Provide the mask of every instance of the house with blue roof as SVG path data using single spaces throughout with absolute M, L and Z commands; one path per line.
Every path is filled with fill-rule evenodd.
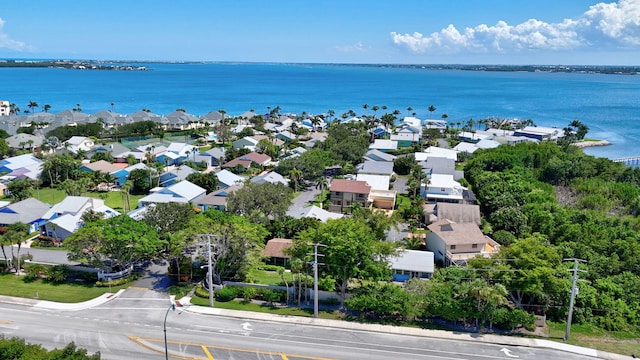
M 136 169 L 140 169 L 147 170 L 149 169 L 146 164 L 142 163 L 138 163 L 121 169 L 110 173 L 115 177 L 115 183 L 117 187 L 121 187 L 128 179 L 129 174 Z
M 95 198 L 80 196 L 67 196 L 64 200 L 50 208 L 48 212 L 43 217 L 46 221 L 41 227 L 41 233 L 53 238 L 64 240 L 82 226 L 83 222 L 82 217 L 86 212 L 91 210 L 102 215 L 104 219 L 120 215 L 117 211 L 105 205 L 104 200 Z
M 35 157 L 31 154 L 25 154 L 16 156 L 0 160 L 0 173 L 4 173 L 17 178 L 39 179 L 42 169 L 42 165 L 43 161 Z
M 28 198 L 18 202 L 16 202 L 0 208 L 0 226 L 7 226 L 19 223 L 26 224 L 28 227 L 28 233 L 39 231 L 40 227 L 47 221 L 44 217 L 46 213 L 50 210 L 51 205 L 40 201 L 34 198 Z
M 161 174 L 160 173 L 159 182 L 160 186 L 165 187 L 170 186 L 178 182 L 186 179 L 190 175 L 197 172 L 197 171 L 186 165 L 182 165 L 171 169 Z

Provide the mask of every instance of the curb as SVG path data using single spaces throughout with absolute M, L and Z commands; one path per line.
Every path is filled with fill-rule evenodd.
M 190 302 L 191 297 L 183 297 L 177 301 L 182 305 L 183 311 L 205 315 L 213 315 L 243 319 L 250 319 L 262 321 L 275 321 L 285 323 L 338 328 L 347 330 L 364 331 L 435 338 L 447 340 L 478 342 L 509 346 L 518 346 L 550 349 L 608 360 L 617 360 L 628 359 L 632 357 L 619 354 L 601 351 L 593 349 L 541 339 L 511 337 L 491 334 L 466 333 L 451 331 L 422 329 L 389 325 L 366 324 L 336 320 L 281 315 L 215 308 L 193 305 Z

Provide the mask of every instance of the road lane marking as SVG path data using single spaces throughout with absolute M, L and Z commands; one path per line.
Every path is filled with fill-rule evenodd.
M 207 346 L 202 345 L 202 348 L 209 360 L 214 360 L 213 356 L 210 353 L 207 347 Z
M 208 345 L 197 343 L 182 341 L 168 340 L 167 343 L 183 345 L 186 345 L 203 348 L 210 360 L 213 359 L 208 349 L 209 348 L 220 350 L 224 350 L 232 352 L 255 353 L 263 355 L 279 356 L 286 360 L 290 356 L 297 359 L 316 360 L 337 360 L 337 359 L 295 354 L 284 354 L 280 352 L 232 347 L 212 345 Z M 128 338 L 143 347 L 155 352 L 164 352 L 164 348 L 162 351 L 144 343 L 145 341 L 153 343 L 155 342 L 163 344 L 164 340 L 163 339 L 142 337 L 138 336 L 128 336 Z M 170 355 L 170 357 L 181 358 L 186 358 L 178 355 Z
M 4 320 L 0 319 L 0 323 L 7 324 L 11 324 L 13 323 L 12 320 Z

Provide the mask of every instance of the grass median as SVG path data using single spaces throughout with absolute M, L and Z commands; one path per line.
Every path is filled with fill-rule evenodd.
M 90 300 L 110 292 L 114 293 L 121 289 L 129 287 L 130 284 L 108 287 L 98 287 L 93 284 L 82 282 L 56 284 L 42 279 L 38 279 L 33 281 L 25 281 L 24 276 L 17 276 L 14 274 L 6 273 L 0 275 L 0 295 L 43 300 L 67 303 L 76 303 Z

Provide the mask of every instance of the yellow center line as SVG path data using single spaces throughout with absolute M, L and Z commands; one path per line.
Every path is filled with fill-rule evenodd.
M 212 356 L 207 347 L 208 346 L 203 345 L 201 346 L 204 352 L 208 358 L 210 360 L 214 360 L 213 356 Z
M 281 354 L 282 359 L 284 360 L 288 360 L 288 358 L 285 354 Z

